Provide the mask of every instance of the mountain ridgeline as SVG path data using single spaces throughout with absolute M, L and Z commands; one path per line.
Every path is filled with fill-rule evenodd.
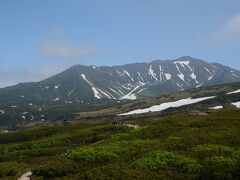
M 21 124 L 42 122 L 46 120 L 49 121 L 55 121 L 69 119 L 73 118 L 75 113 L 100 110 L 100 109 L 112 107 L 115 105 L 122 105 L 131 100 L 140 100 L 146 98 L 160 96 L 160 95 L 192 89 L 198 90 L 199 88 L 227 83 L 240 82 L 240 71 L 219 64 L 207 62 L 189 57 L 183 57 L 178 59 L 163 61 L 158 60 L 150 63 L 138 63 L 112 67 L 102 66 L 103 67 L 76 65 L 54 76 L 39 82 L 23 83 L 10 87 L 0 89 L 0 126 L 5 126 L 9 127 Z M 117 109 L 117 112 L 122 113 L 135 109 L 130 107 L 126 109 Z M 237 88 L 231 86 L 227 91 L 236 90 Z M 183 97 L 188 99 L 191 95 Z M 146 103 L 142 103 L 146 105 L 153 105 Z M 234 102 L 235 98 L 230 101 Z
M 168 93 L 206 86 L 240 81 L 240 71 L 215 63 L 210 63 L 187 56 L 174 60 L 164 60 L 166 61 L 157 60 L 150 63 L 138 63 L 111 67 L 103 66 L 99 67 L 78 65 L 74 66 L 69 69 L 54 76 L 39 82 L 29 83 L 22 83 L 11 87 L 0 89 L 0 95 L 1 103 L 14 103 L 22 101 L 30 103 L 49 102 L 61 103 L 84 102 L 90 102 L 102 99 L 117 100 L 129 99 L 132 100 L 140 98 L 152 97 Z

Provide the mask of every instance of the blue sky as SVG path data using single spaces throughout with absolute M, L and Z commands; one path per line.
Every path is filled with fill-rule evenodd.
M 218 62 L 235 68 L 240 70 L 240 0 L 234 0 L 221 1 L 217 0 L 124 0 L 118 1 L 112 0 L 6 0 L 0 0 L 0 87 L 11 85 L 20 82 L 40 80 L 61 71 L 74 64 L 95 65 L 114 65 L 137 62 L 148 62 L 158 59 L 173 59 L 187 55 L 206 60 L 210 62 Z

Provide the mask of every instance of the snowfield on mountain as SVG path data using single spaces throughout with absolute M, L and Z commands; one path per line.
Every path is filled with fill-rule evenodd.
M 153 112 L 161 111 L 165 110 L 169 108 L 180 107 L 186 105 L 193 104 L 209 99 L 215 98 L 215 96 L 210 96 L 212 97 L 205 97 L 193 99 L 191 98 L 182 99 L 177 101 L 163 103 L 159 105 L 155 105 L 148 108 L 143 109 L 139 109 L 125 113 L 121 114 L 118 115 L 127 115 L 140 114 L 144 113 Z

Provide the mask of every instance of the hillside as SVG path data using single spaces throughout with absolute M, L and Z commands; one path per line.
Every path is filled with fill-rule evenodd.
M 19 132 L 0 134 L 0 179 L 14 179 L 28 171 L 33 173 L 33 179 L 140 179 L 179 179 L 179 177 L 186 179 L 240 179 L 240 153 L 240 110 L 215 110 L 212 114 L 204 116 L 192 116 L 182 113 L 164 117 L 156 116 L 134 121 L 128 121 L 128 123 L 134 123 L 139 125 L 138 129 L 129 128 L 125 126 L 113 126 L 108 123 L 76 124 L 61 124 L 57 125 L 24 130 Z
M 41 123 L 31 123 L 16 131 L 1 131 L 0 136 L 0 179 L 13 179 L 19 177 L 27 172 L 35 179 L 150 179 L 176 179 L 180 177 L 186 179 L 240 179 L 240 161 L 240 90 L 240 83 L 229 84 L 198 88 L 160 96 L 155 98 L 148 98 L 126 103 L 95 111 L 78 113 L 70 117 L 69 116 L 58 121 L 45 121 Z M 158 111 L 151 112 L 154 108 Z
M 212 109 L 231 109 L 237 107 L 231 103 L 240 102 L 240 83 L 230 83 L 232 84 L 227 84 L 200 88 L 187 90 L 185 91 L 167 94 L 155 98 L 151 98 L 143 99 L 132 102 L 127 103 L 96 111 L 78 113 L 75 117 L 76 120 L 85 121 L 86 117 L 91 118 L 97 118 L 102 117 L 104 120 L 104 117 L 113 117 L 119 119 L 124 119 L 130 117 L 123 117 L 128 114 L 132 118 L 136 118 L 144 116 L 151 116 L 160 115 L 173 114 L 179 112 L 188 112 L 199 111 L 206 112 Z M 165 105 L 164 109 L 160 110 L 156 110 L 150 113 L 152 107 L 163 106 L 161 105 Z M 202 101 L 186 104 L 188 101 L 199 99 Z M 178 103 L 180 101 L 179 106 L 173 107 L 174 103 Z M 136 110 L 144 113 L 135 112 Z M 181 102 L 185 100 L 186 101 L 181 104 Z M 203 98 L 203 100 L 200 99 Z M 173 103 L 173 105 L 170 104 Z
M 148 63 L 138 63 L 111 67 L 103 66 L 101 67 L 76 65 L 65 71 L 54 76 L 39 82 L 29 83 L 21 83 L 15 86 L 0 89 L 0 126 L 12 126 L 29 123 L 40 123 L 43 121 L 55 121 L 72 117 L 74 113 L 96 110 L 114 106 L 118 104 L 124 104 L 132 100 L 139 102 L 139 107 L 145 107 L 151 104 L 147 103 L 140 105 L 142 101 L 137 100 L 141 99 L 158 96 L 175 92 L 181 92 L 186 90 L 240 81 L 240 72 L 229 67 L 214 63 L 208 63 L 201 60 L 186 56 L 175 60 L 159 60 Z

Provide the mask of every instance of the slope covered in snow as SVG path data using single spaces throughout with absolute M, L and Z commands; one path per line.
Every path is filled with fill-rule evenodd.
M 192 99 L 191 97 L 189 98 L 183 99 L 176 101 L 163 103 L 159 105 L 155 105 L 148 108 L 143 109 L 139 109 L 135 110 L 125 113 L 119 114 L 120 115 L 128 115 L 139 114 L 151 112 L 156 112 L 165 110 L 169 108 L 180 107 L 186 105 L 193 104 L 209 99 L 215 98 L 215 96 L 210 96 L 212 97 L 205 97 Z
M 230 103 L 233 105 L 237 107 L 238 108 L 240 108 L 240 101 L 238 102 Z
M 211 107 L 208 109 L 215 110 L 222 109 L 224 107 L 222 106 L 214 106 L 216 107 Z
M 228 95 L 233 94 L 240 93 L 240 89 L 238 90 L 227 93 Z

